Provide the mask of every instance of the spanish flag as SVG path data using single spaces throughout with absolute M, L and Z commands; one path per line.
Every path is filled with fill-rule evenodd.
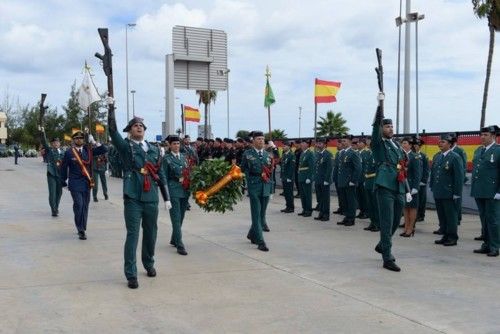
M 315 103 L 328 103 L 337 102 L 336 95 L 341 86 L 341 82 L 328 81 L 322 80 L 315 78 Z
M 185 121 L 198 122 L 200 122 L 200 118 L 201 118 L 199 110 L 189 106 L 184 106 L 184 117 Z
M 105 131 L 105 130 L 104 126 L 100 124 L 96 124 L 95 126 L 96 130 L 96 133 L 104 133 Z

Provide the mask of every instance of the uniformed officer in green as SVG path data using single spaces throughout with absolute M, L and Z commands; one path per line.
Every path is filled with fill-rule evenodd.
M 463 183 L 464 185 L 467 181 L 466 173 L 467 171 L 467 155 L 464 149 L 457 144 L 458 142 L 459 133 L 457 132 L 451 134 L 453 137 L 452 151 L 456 153 L 460 156 L 462 163 L 464 173 L 463 178 Z M 462 196 L 455 201 L 455 202 L 458 212 L 458 225 L 460 225 L 462 218 Z
M 426 154 L 420 150 L 423 145 L 424 145 L 424 141 L 420 138 L 414 138 L 414 142 L 413 147 L 415 153 L 419 156 L 422 163 L 422 176 L 421 180 L 419 184 L 418 199 L 419 200 L 417 214 L 417 222 L 424 221 L 427 201 L 427 185 L 429 178 L 430 171 L 429 164 L 429 160 Z
M 401 142 L 402 149 L 405 152 L 407 164 L 407 180 L 411 195 L 412 195 L 412 200 L 405 203 L 404 212 L 404 232 L 399 235 L 403 237 L 410 237 L 414 236 L 415 230 L 415 225 L 419 201 L 418 198 L 418 190 L 421 179 L 422 169 L 420 158 L 421 157 L 417 155 L 412 151 L 413 139 L 409 137 L 404 137 Z
M 332 176 L 332 180 L 335 186 L 336 194 L 337 192 L 338 206 L 339 206 L 337 210 L 333 211 L 333 213 L 341 215 L 345 215 L 345 203 L 343 203 L 343 199 L 341 195 L 340 194 L 340 190 L 338 184 L 338 169 L 339 163 L 341 159 L 341 155 L 343 154 L 344 149 L 342 145 L 342 141 L 339 137 L 336 141 L 337 142 L 336 147 L 337 147 L 337 151 L 334 157 L 334 164 Z
M 338 178 L 337 180 L 342 200 L 345 204 L 345 216 L 343 220 L 337 223 L 338 225 L 351 226 L 355 225 L 355 221 L 357 206 L 356 189 L 360 181 L 362 170 L 361 158 L 358 152 L 352 149 L 351 144 L 353 137 L 352 135 L 346 135 L 342 137 L 342 143 L 344 150 L 338 162 Z
M 161 165 L 161 157 L 158 148 L 144 140 L 146 127 L 142 118 L 136 117 L 132 118 L 122 132 L 128 132 L 128 138 L 123 139 L 117 129 L 114 111 L 108 111 L 108 118 L 109 131 L 112 142 L 119 154 L 124 169 L 123 182 L 124 213 L 127 235 L 124 250 L 124 270 L 128 283 L 129 288 L 134 289 L 138 287 L 136 262 L 136 252 L 141 224 L 143 229 L 141 260 L 149 278 L 157 275 L 154 266 L 154 256 L 157 233 L 158 205 L 159 198 L 158 193 L 158 186 L 154 179 L 158 178 L 164 185 L 166 181 Z M 171 202 L 166 200 L 165 205 L 167 209 L 171 208 Z
M 392 253 L 392 236 L 397 229 L 402 215 L 404 201 L 405 187 L 404 182 L 397 180 L 401 170 L 401 162 L 404 156 L 404 153 L 398 144 L 394 142 L 392 138 L 394 134 L 392 119 L 383 119 L 383 111 L 378 107 L 373 125 L 371 145 L 373 155 L 376 165 L 378 166 L 375 178 L 375 195 L 376 195 L 379 214 L 380 230 L 380 240 L 375 249 L 377 252 L 382 254 L 384 268 L 393 271 L 400 272 L 400 267 L 395 263 L 395 259 Z M 379 94 L 379 100 L 384 99 L 383 94 Z M 408 192 L 407 196 L 411 201 L 411 196 Z
M 189 174 L 187 173 L 189 166 L 186 155 L 180 152 L 180 138 L 176 135 L 171 135 L 167 137 L 170 147 L 170 152 L 165 154 L 162 163 L 162 169 L 167 181 L 172 208 L 169 211 L 172 227 L 172 234 L 170 244 L 177 248 L 177 253 L 181 255 L 188 255 L 182 240 L 182 227 L 188 203 L 189 193 Z
M 60 177 L 60 168 L 64 155 L 64 151 L 60 147 L 60 143 L 59 138 L 56 137 L 51 139 L 50 146 L 48 145 L 45 132 L 42 126 L 41 131 L 41 139 L 42 145 L 46 153 L 47 163 L 47 179 L 49 195 L 49 203 L 53 217 L 57 217 L 59 212 L 58 208 L 62 194 L 62 185 Z
M 262 231 L 265 220 L 266 211 L 272 189 L 272 169 L 271 158 L 268 153 L 264 150 L 264 134 L 260 131 L 255 131 L 251 132 L 253 146 L 243 153 L 241 168 L 246 177 L 248 194 L 250 201 L 252 224 L 247 237 L 253 244 L 257 244 L 259 250 L 267 252 L 269 250 L 264 240 Z
M 316 198 L 318 198 L 319 206 L 319 215 L 313 219 L 317 220 L 324 221 L 329 221 L 330 217 L 330 186 L 332 182 L 333 162 L 333 156 L 327 149 L 328 138 L 319 138 L 316 142 L 317 156 L 316 156 L 315 181 Z
M 315 158 L 315 154 L 310 146 L 310 141 L 304 140 L 301 143 L 302 154 L 301 152 L 298 171 L 299 191 L 301 202 L 302 207 L 302 211 L 298 215 L 305 217 L 311 217 L 313 209 L 312 206 L 312 183 L 314 179 Z
M 106 175 L 107 165 L 108 163 L 107 154 L 103 154 L 93 158 L 93 173 L 95 184 L 92 190 L 93 196 L 93 202 L 99 202 L 97 197 L 99 180 L 99 178 L 101 183 L 105 200 L 108 200 L 108 193 Z
M 365 185 L 364 185 L 367 207 L 367 211 L 370 219 L 370 223 L 368 227 L 364 228 L 364 230 L 375 232 L 380 231 L 379 218 L 378 207 L 376 201 L 374 185 L 375 178 L 377 169 L 377 165 L 375 161 L 370 147 L 369 149 L 365 150 L 362 156 L 363 164 L 364 181 Z
M 281 159 L 281 180 L 282 182 L 284 195 L 286 203 L 285 209 L 282 209 L 281 212 L 288 213 L 294 212 L 294 199 L 293 188 L 295 176 L 295 154 L 291 150 L 290 143 L 287 141 L 283 141 L 283 153 Z
M 439 221 L 440 229 L 443 233 L 443 237 L 434 243 L 446 246 L 453 246 L 457 245 L 458 237 L 457 229 L 458 221 L 458 210 L 455 201 L 462 196 L 463 180 L 463 164 L 459 155 L 452 151 L 453 137 L 450 133 L 441 136 L 439 143 L 439 147 L 440 151 L 433 157 L 433 162 L 430 177 L 430 187 L 434 197 Z
M 362 170 L 360 180 L 357 189 L 357 198 L 359 205 L 358 204 L 360 212 L 356 218 L 363 219 L 369 218 L 369 205 L 367 202 L 367 196 L 365 186 L 365 173 L 367 161 L 364 161 L 367 159 L 367 155 L 371 155 L 371 153 L 368 149 L 366 139 L 365 137 L 362 137 L 357 140 L 357 145 L 358 151 L 360 155 L 362 166 Z
M 500 241 L 500 145 L 496 143 L 496 138 L 500 133 L 497 125 L 481 128 L 481 146 L 474 152 L 471 188 L 471 196 L 475 198 L 479 211 L 484 240 L 480 249 L 474 250 L 474 253 L 485 254 L 491 257 L 495 257 L 499 255 Z

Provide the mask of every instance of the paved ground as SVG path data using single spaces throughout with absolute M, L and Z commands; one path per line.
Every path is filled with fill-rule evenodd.
M 71 196 L 64 191 L 59 218 L 51 218 L 48 204 L 44 165 L 35 158 L 21 160 L 20 166 L 14 166 L 11 159 L 0 159 L 0 333 L 304 333 L 500 333 L 500 259 L 471 253 L 480 244 L 472 239 L 480 232 L 477 217 L 466 215 L 460 230 L 459 246 L 450 248 L 434 245 L 435 212 L 428 212 L 427 223 L 419 224 L 416 237 L 408 239 L 394 237 L 394 254 L 403 270 L 398 274 L 381 269 L 381 259 L 373 250 L 378 234 L 362 231 L 367 223 L 363 221 L 350 228 L 335 225 L 339 217 L 333 215 L 330 223 L 318 223 L 309 218 L 280 214 L 284 198 L 277 196 L 268 208 L 268 219 L 272 232 L 264 234 L 271 252 L 259 252 L 245 238 L 249 223 L 249 205 L 246 199 L 232 212 L 224 215 L 204 213 L 194 205 L 184 224 L 184 240 L 189 252 L 187 257 L 178 256 L 168 244 L 171 230 L 167 212 L 161 211 L 156 260 L 157 277 L 150 279 L 141 269 L 138 290 L 128 290 L 122 271 L 122 255 L 125 232 L 122 215 L 121 180 L 110 179 L 110 200 L 91 204 L 87 241 L 78 241 L 72 221 Z

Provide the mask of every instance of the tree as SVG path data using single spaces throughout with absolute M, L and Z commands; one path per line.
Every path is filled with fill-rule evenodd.
M 236 137 L 238 138 L 242 138 L 243 139 L 249 137 L 249 134 L 250 132 L 246 130 L 240 130 L 236 133 Z
M 487 18 L 489 31 L 489 47 L 486 71 L 485 85 L 484 85 L 482 106 L 481 111 L 480 127 L 484 127 L 489 84 L 495 40 L 495 31 L 500 31 L 500 0 L 472 0 L 474 14 L 479 18 Z
M 76 83 L 75 81 L 71 87 L 70 96 L 65 106 L 62 107 L 65 112 L 65 116 L 64 133 L 71 135 L 72 133 L 72 129 L 75 128 L 82 129 L 83 114 L 78 101 L 78 92 L 76 88 Z
M 271 138 L 274 140 L 280 140 L 287 139 L 287 135 L 284 130 L 279 129 L 275 129 L 271 131 L 272 136 L 270 138 L 269 133 L 266 133 L 265 135 L 265 139 L 269 140 Z
M 345 125 L 347 121 L 343 118 L 341 113 L 335 113 L 331 110 L 326 112 L 326 117 L 320 117 L 320 121 L 317 122 L 318 136 L 330 136 L 328 137 L 338 136 L 346 134 L 350 130 Z
M 217 94 L 217 92 L 212 90 L 196 90 L 196 93 L 199 97 L 199 105 L 204 104 L 204 121 L 205 119 L 204 128 L 204 138 L 209 138 L 211 134 L 208 134 L 208 107 L 212 102 L 215 103 Z

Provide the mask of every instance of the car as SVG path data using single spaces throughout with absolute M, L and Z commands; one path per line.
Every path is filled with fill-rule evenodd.
M 6 157 L 8 156 L 8 152 L 7 147 L 5 144 L 0 144 L 0 157 Z

